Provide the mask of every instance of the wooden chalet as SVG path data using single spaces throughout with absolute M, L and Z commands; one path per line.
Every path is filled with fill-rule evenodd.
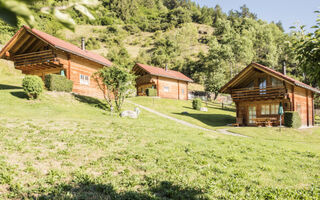
M 285 112 L 286 111 L 297 111 L 300 115 L 302 122 L 302 126 L 314 126 L 314 93 L 320 93 L 319 90 L 294 79 L 281 73 L 262 65 L 253 62 L 244 69 L 224 86 L 220 90 L 221 93 L 229 93 L 236 105 L 236 109 L 237 123 L 245 125 L 278 125 L 280 120 L 278 113 L 279 104 L 281 101 Z
M 14 62 L 15 68 L 20 70 L 25 74 L 39 75 L 43 79 L 46 74 L 65 74 L 68 79 L 72 80 L 74 84 L 73 88 L 73 92 L 78 94 L 96 97 L 102 97 L 102 92 L 99 90 L 95 81 L 91 80 L 91 75 L 98 70 L 105 66 L 109 66 L 113 65 L 110 61 L 101 56 L 85 50 L 84 39 L 82 42 L 81 48 L 45 33 L 38 30 L 23 26 L 19 30 L 8 43 L 4 46 L 0 52 L 0 58 L 10 60 Z
M 133 69 L 134 74 L 138 76 L 136 80 L 137 96 L 146 96 L 146 92 L 147 88 L 152 88 L 157 89 L 157 96 L 163 98 L 167 98 L 183 100 L 188 100 L 188 83 L 194 81 L 183 74 L 177 71 L 155 67 L 137 63 Z

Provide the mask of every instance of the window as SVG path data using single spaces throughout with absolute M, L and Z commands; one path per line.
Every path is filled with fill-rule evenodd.
M 182 95 L 186 94 L 185 93 L 184 89 L 181 89 L 181 90 Z
M 275 115 L 278 114 L 279 106 L 279 104 L 272 104 L 271 107 L 271 114 Z
M 164 92 L 169 92 L 169 87 L 167 86 L 164 87 Z
M 267 81 L 266 83 L 266 78 L 262 78 L 260 79 L 259 80 L 259 85 L 260 91 L 260 95 L 266 94 L 266 89 L 265 91 L 266 85 Z
M 269 115 L 270 113 L 270 105 L 262 105 L 261 108 L 261 115 Z
M 282 81 L 273 77 L 271 78 L 272 84 L 272 86 L 275 87 L 283 86 L 283 85 Z
M 89 76 L 84 75 L 80 74 L 80 84 L 87 85 L 91 84 L 90 83 L 90 81 Z
M 254 120 L 252 120 L 256 118 L 256 107 L 254 106 L 250 106 L 249 109 L 249 122 L 250 124 L 254 123 Z

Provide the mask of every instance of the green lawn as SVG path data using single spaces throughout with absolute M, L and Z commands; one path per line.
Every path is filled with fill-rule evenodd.
M 192 100 L 186 101 L 182 100 L 166 99 L 147 97 L 135 97 L 128 100 L 140 104 L 176 118 L 210 129 L 218 129 L 222 127 L 235 122 L 235 107 L 229 106 L 223 110 L 221 104 L 209 102 L 207 106 L 205 102 L 203 102 L 203 106 L 208 108 L 208 112 L 204 112 L 192 109 Z M 189 114 L 183 114 L 183 112 L 187 112 Z
M 101 102 L 92 99 L 75 97 L 69 94 L 53 93 L 46 93 L 38 101 L 28 101 L 20 88 L 21 77 L 19 73 L 1 70 L 0 78 L 0 199 L 144 199 L 156 200 L 161 199 L 319 199 L 320 195 L 320 152 L 317 147 L 320 136 L 319 130 L 309 129 L 308 133 L 294 131 L 294 138 L 287 132 L 281 137 L 282 141 L 277 140 L 279 136 L 275 129 L 262 129 L 265 137 L 255 137 L 254 133 L 261 129 L 242 128 L 231 130 L 254 136 L 249 138 L 244 138 L 211 134 L 184 126 L 143 111 L 138 119 L 122 119 L 100 108 Z M 211 108 L 207 114 L 211 115 L 215 114 L 228 115 L 230 119 L 234 116 L 234 112 Z M 177 113 L 184 111 L 179 105 L 185 106 L 184 102 L 177 102 L 177 106 L 167 103 L 168 108 L 162 111 L 169 113 L 171 108 L 177 108 Z M 208 125 L 215 123 L 222 126 L 221 119 L 214 122 L 196 122 Z M 133 109 L 132 104 L 126 104 L 124 109 Z M 293 145 L 305 141 L 305 146 Z M 196 121 L 198 118 L 188 118 Z M 174 113 L 170 115 L 180 116 Z

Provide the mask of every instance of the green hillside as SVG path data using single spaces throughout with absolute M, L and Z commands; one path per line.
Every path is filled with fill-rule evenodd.
M 320 195 L 319 175 L 320 163 L 320 153 L 319 149 L 320 135 L 319 129 L 294 130 L 286 129 L 286 134 L 280 135 L 276 128 L 259 128 L 260 137 L 256 128 L 235 129 L 231 131 L 254 136 L 249 138 L 236 137 L 210 133 L 183 126 L 172 121 L 154 115 L 143 110 L 138 119 L 123 119 L 102 109 L 100 101 L 64 93 L 46 92 L 39 100 L 28 101 L 20 86 L 23 76 L 8 63 L 0 61 L 0 70 L 0 199 L 128 199 L 132 200 L 185 199 L 318 199 Z M 162 109 L 174 113 L 180 112 L 189 102 L 176 104 L 177 110 L 164 99 L 162 105 L 168 107 L 162 108 L 157 105 L 154 109 Z M 130 100 L 149 105 L 148 99 L 135 98 Z M 232 111 L 219 112 L 223 115 L 235 115 Z M 132 104 L 126 103 L 124 109 L 133 109 Z M 196 118 L 190 121 L 195 122 Z
M 281 22 L 273 22 L 269 23 L 259 18 L 244 5 L 237 10 L 232 10 L 226 14 L 218 4 L 215 8 L 201 7 L 189 0 L 99 0 L 100 6 L 91 9 L 95 20 L 90 20 L 74 9 L 69 9 L 63 12 L 70 14 L 77 24 L 75 32 L 66 30 L 50 16 L 40 12 L 41 8 L 47 6 L 67 6 L 69 1 L 52 0 L 54 1 L 35 1 L 31 7 L 36 20 L 35 28 L 56 36 L 80 46 L 80 38 L 85 36 L 87 49 L 92 50 L 108 58 L 115 63 L 131 68 L 135 61 L 162 67 L 166 65 L 170 68 L 178 70 L 189 76 L 199 83 L 218 86 L 224 83 L 246 66 L 253 61 L 281 70 L 283 63 L 287 63 L 288 75 L 303 79 L 302 70 L 296 67 L 297 63 L 293 50 L 293 45 L 298 39 L 295 34 L 284 33 Z M 0 20 L 0 44 L 5 44 L 19 27 L 11 27 Z M 211 80 L 212 76 L 219 77 L 219 80 Z M 21 18 L 18 25 L 25 23 Z

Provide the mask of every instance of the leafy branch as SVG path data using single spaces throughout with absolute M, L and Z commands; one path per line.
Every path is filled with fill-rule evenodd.
M 41 12 L 52 16 L 60 23 L 65 27 L 69 29 L 74 31 L 75 25 L 76 24 L 69 14 L 65 12 L 69 9 L 74 9 L 78 11 L 85 16 L 89 18 L 89 20 L 94 20 L 95 18 L 89 10 L 91 8 L 93 8 L 99 5 L 99 0 L 81 0 L 77 1 L 73 0 L 62 6 L 50 6 L 44 7 L 39 10 Z M 4 20 L 7 23 L 13 26 L 17 26 L 19 17 L 23 19 L 29 26 L 33 27 L 35 23 L 35 18 L 30 8 L 32 4 L 40 0 L 0 0 L 0 18 Z

